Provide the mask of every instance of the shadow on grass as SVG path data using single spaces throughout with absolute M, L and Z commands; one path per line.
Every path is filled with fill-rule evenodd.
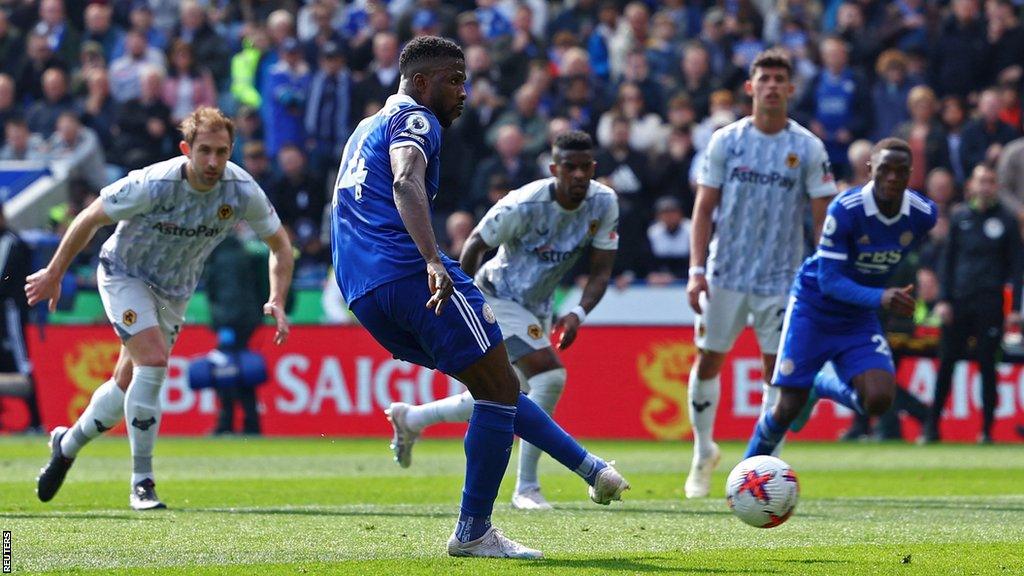
M 454 514 L 450 511 L 425 512 L 412 510 L 336 510 L 289 508 L 241 508 L 237 509 L 225 508 L 177 508 L 176 511 L 200 514 L 237 514 L 260 515 L 309 516 L 366 517 L 394 517 L 443 518 L 450 518 Z
M 34 513 L 30 512 L 16 513 L 0 513 L 0 519 L 70 519 L 99 521 L 108 520 L 141 520 L 148 521 L 160 519 L 165 516 L 165 512 L 159 512 L 147 514 L 143 513 L 106 514 L 86 511 L 82 512 L 58 511 L 42 512 Z
M 546 559 L 542 561 L 518 564 L 517 567 L 526 570 L 534 569 L 547 573 L 553 568 L 584 569 L 596 569 L 607 572 L 694 574 L 747 574 L 759 572 L 755 570 L 686 566 L 680 566 L 677 558 L 655 557 L 640 557 L 636 558 L 551 559 Z
M 879 507 L 901 509 L 969 510 L 974 511 L 1009 512 L 1024 512 L 1024 503 L 1018 504 L 1001 503 L 997 505 L 992 505 L 983 500 L 971 500 L 967 499 L 959 500 L 918 499 L 896 498 L 845 498 L 840 501 L 843 505 L 862 505 L 868 507 Z

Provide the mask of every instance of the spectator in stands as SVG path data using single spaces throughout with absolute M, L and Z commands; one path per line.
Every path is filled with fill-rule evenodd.
M 387 9 L 379 4 L 367 4 L 367 24 L 357 27 L 355 31 L 348 36 L 348 42 L 349 66 L 353 71 L 361 73 L 366 72 L 374 58 L 374 40 L 379 34 L 388 33 L 392 30 L 392 19 Z
M 372 108 L 375 111 L 380 108 L 388 97 L 397 92 L 399 79 L 399 68 L 398 64 L 399 46 L 397 36 L 391 32 L 380 32 L 373 39 L 373 59 L 363 80 L 357 83 L 354 89 L 353 106 L 354 115 L 360 119 L 374 113 L 368 111 Z
M 911 119 L 898 127 L 893 136 L 906 140 L 912 149 L 912 166 L 909 187 L 916 190 L 922 190 L 925 183 L 925 179 L 930 170 L 937 167 L 949 168 L 949 149 L 945 131 L 941 123 L 935 118 L 937 102 L 934 91 L 926 86 L 918 86 L 911 90 L 906 101 Z
M 282 146 L 277 154 L 277 161 L 280 168 L 280 174 L 266 191 L 295 245 L 299 247 L 301 254 L 297 260 L 297 266 L 319 263 L 326 254 L 320 239 L 320 229 L 324 208 L 326 204 L 324 183 L 314 177 L 307 168 L 307 159 L 299 146 L 289 143 Z
M 12 78 L 6 74 L 0 73 L 0 125 L 6 124 L 7 120 L 18 115 L 18 107 L 16 101 L 16 90 L 14 82 Z M 0 133 L 0 147 L 5 143 L 5 137 Z
M 230 56 L 224 48 L 226 43 L 214 30 L 208 21 L 204 8 L 195 0 L 182 0 L 180 7 L 180 19 L 171 36 L 190 45 L 194 54 L 194 60 L 210 71 L 212 77 L 218 84 L 219 89 L 227 88 L 229 75 Z
M 67 76 L 63 69 L 53 68 L 45 71 L 42 80 L 44 98 L 30 106 L 26 114 L 26 120 L 31 131 L 47 138 L 55 129 L 57 118 L 62 112 L 75 110 L 75 103 L 69 93 Z
M 940 260 L 948 239 L 950 230 L 950 217 L 957 204 L 958 190 L 952 173 L 944 168 L 938 167 L 932 169 L 927 176 L 925 193 L 936 205 L 938 209 L 938 215 L 935 226 L 929 231 L 928 240 L 919 247 L 918 251 L 921 265 L 937 271 L 940 267 Z
M 6 12 L 0 9 L 0 73 L 12 75 L 16 73 L 23 56 L 24 42 L 21 31 L 16 27 L 11 25 Z
M 474 11 L 468 10 L 457 15 L 457 34 L 460 46 L 465 50 L 474 46 L 485 46 L 487 42 L 480 24 L 479 19 Z
M 148 40 L 141 32 L 133 30 L 128 32 L 125 43 L 126 49 L 123 55 L 110 63 L 110 82 L 114 99 L 122 103 L 139 97 L 141 90 L 141 81 L 142 71 L 148 67 L 156 67 L 162 71 L 166 70 L 166 59 L 160 50 L 148 44 Z
M 695 154 L 692 137 L 689 128 L 679 128 L 670 130 L 665 137 L 665 150 L 651 159 L 651 186 L 653 194 L 661 196 L 670 196 L 679 200 L 685 215 L 690 216 L 695 198 L 689 179 Z
M 557 32 L 568 31 L 580 38 L 586 38 L 590 36 L 598 22 L 598 4 L 596 0 L 578 0 L 573 4 L 567 6 L 551 20 L 547 28 L 547 36 L 552 39 Z
M 622 18 L 618 21 L 618 26 L 609 46 L 610 52 L 611 78 L 615 79 L 623 77 L 626 66 L 627 55 L 636 50 L 643 50 L 647 45 L 650 38 L 650 9 L 642 2 L 635 0 L 627 4 L 624 9 Z
M 848 150 L 848 158 L 851 168 L 849 177 L 845 182 L 838 186 L 838 190 L 845 190 L 851 187 L 862 186 L 868 183 L 871 179 L 871 170 L 868 162 L 870 161 L 871 149 L 873 145 L 871 141 L 864 139 L 853 141 Z
M 1020 91 L 1016 85 L 1012 83 L 1003 83 L 997 89 L 999 96 L 1000 104 L 999 119 L 1006 124 L 1012 127 L 1020 133 L 1022 126 L 1022 117 L 1021 98 Z
M 300 12 L 298 26 L 299 30 L 298 37 L 304 44 L 305 58 L 307 62 L 319 62 L 323 55 L 323 47 L 333 42 L 334 50 L 343 54 L 345 39 L 333 24 L 335 17 L 341 13 L 337 0 L 319 0 L 309 4 Z M 303 34 L 303 11 L 308 11 L 312 29 Z
M 47 142 L 47 154 L 49 159 L 64 161 L 68 168 L 70 177 L 84 179 L 95 190 L 102 189 L 108 182 L 104 154 L 97 136 L 90 128 L 82 126 L 77 114 L 72 111 L 65 111 L 59 115 L 54 132 Z
M 1010 0 L 986 0 L 984 7 L 987 29 L 986 38 L 987 42 L 985 60 L 988 66 L 987 82 L 991 84 L 999 81 L 1001 75 L 1009 69 L 1017 82 L 1021 79 L 1022 65 L 1024 65 L 1024 29 L 1021 25 L 1017 13 L 1018 7 Z
M 987 89 L 981 92 L 978 103 L 978 110 L 977 117 L 967 122 L 963 127 L 961 155 L 965 172 L 970 174 L 976 165 L 983 163 L 994 164 L 1005 144 L 1020 136 L 1019 130 L 1001 121 L 999 117 L 1000 109 L 1000 101 L 998 92 L 994 89 Z
M 168 45 L 168 38 L 166 34 L 158 28 L 154 26 L 154 14 L 148 2 L 143 1 L 141 2 L 133 2 L 129 16 L 130 26 L 127 28 L 140 32 L 146 39 L 148 44 L 159 50 L 164 50 Z M 123 54 L 124 46 L 122 42 L 120 51 L 115 52 L 111 58 L 117 58 Z
M 610 0 L 603 0 L 597 10 L 597 18 L 593 31 L 587 38 L 587 43 L 586 47 L 594 75 L 604 82 L 610 81 L 612 72 L 611 63 L 611 46 L 618 27 L 619 10 L 616 4 Z
M 525 139 L 521 129 L 512 123 L 499 128 L 494 147 L 495 153 L 481 162 L 475 172 L 472 188 L 475 208 L 486 210 L 490 205 L 488 199 L 489 184 L 493 175 L 500 175 L 506 178 L 510 189 L 515 189 L 541 177 L 532 158 L 524 153 Z
M 445 229 L 447 241 L 445 247 L 445 253 L 455 260 L 461 255 L 463 247 L 472 232 L 475 225 L 475 220 L 472 214 L 466 211 L 455 211 L 446 220 Z
M 265 192 L 269 193 L 273 191 L 273 181 L 275 177 L 273 173 L 270 160 L 266 153 L 266 149 L 262 141 L 257 140 L 253 140 L 246 143 L 242 146 L 243 154 L 242 166 L 253 178 Z
M 634 50 L 627 55 L 627 65 L 622 76 L 619 86 L 621 88 L 622 83 L 630 83 L 636 85 L 642 93 L 646 109 L 661 116 L 665 113 L 665 103 L 663 87 L 652 75 L 647 52 L 640 50 Z M 673 65 L 679 60 L 677 58 L 673 60 Z
M 512 34 L 498 40 L 493 46 L 493 53 L 495 62 L 499 68 L 502 82 L 502 88 L 505 93 L 512 93 L 526 82 L 529 71 L 529 62 L 544 56 L 544 42 L 532 33 L 533 21 L 533 13 L 528 6 L 521 4 L 516 7 L 512 23 Z
M 305 131 L 304 126 L 305 108 L 309 92 L 310 74 L 309 67 L 303 59 L 301 47 L 295 38 L 290 38 L 281 43 L 279 59 L 268 71 L 268 77 L 261 110 L 268 154 L 274 157 L 283 146 L 290 144 L 300 146 L 305 145 Z
M 71 75 L 70 88 L 71 93 L 77 97 L 87 92 L 87 78 L 91 72 L 98 70 L 108 72 L 108 61 L 104 55 L 102 46 L 97 42 L 89 40 L 82 43 L 79 55 L 78 66 L 73 71 Z
M 656 201 L 654 206 L 655 220 L 646 230 L 646 239 L 649 251 L 649 259 L 641 267 L 646 273 L 646 279 L 649 284 L 657 286 L 666 285 L 687 277 L 690 251 L 690 221 L 685 215 L 682 204 L 676 197 L 664 196 Z
M 979 18 L 978 0 L 952 0 L 950 4 L 952 8 L 951 13 L 940 28 L 937 41 L 933 42 L 929 67 L 930 76 L 929 84 L 939 94 L 943 96 L 952 94 L 965 98 L 982 87 L 988 68 L 985 61 L 986 55 L 986 31 L 984 23 Z
M 929 420 L 922 433 L 921 443 L 940 441 L 939 421 L 951 387 L 953 371 L 957 361 L 967 358 L 969 339 L 974 338 L 973 360 L 977 361 L 982 382 L 983 423 L 978 443 L 992 444 L 992 429 L 997 399 L 996 360 L 1000 351 L 1004 329 L 1020 326 L 1022 246 L 1016 217 L 997 202 L 998 187 L 995 171 L 985 164 L 979 164 L 973 170 L 967 185 L 969 202 L 952 216 L 949 245 L 945 253 L 941 276 L 941 296 L 936 311 L 943 323 L 939 371 Z M 1012 300 L 1009 314 L 1004 314 L 1003 292 L 1006 284 L 1012 285 Z
M 648 111 L 643 94 L 637 85 L 627 82 L 620 85 L 616 101 L 612 108 L 600 116 L 597 128 L 597 142 L 600 147 L 610 147 L 611 139 L 612 123 L 615 118 L 624 118 L 630 122 L 630 146 L 635 150 L 641 153 L 647 153 L 659 145 L 658 139 L 662 132 L 661 128 L 662 122 L 658 115 Z
M 580 74 L 559 79 L 559 101 L 555 108 L 555 114 L 569 119 L 573 129 L 580 130 L 594 134 L 599 115 L 602 109 L 597 94 L 598 90 L 594 87 L 590 76 Z
M 117 105 L 110 93 L 109 75 L 105 69 L 93 69 L 85 76 L 86 94 L 77 100 L 77 108 L 83 124 L 95 132 L 104 150 L 111 150 L 115 146 L 112 131 L 117 115 Z
M 734 109 L 734 100 L 733 93 L 723 88 L 712 93 L 709 102 L 709 114 L 692 129 L 695 148 L 703 151 L 707 146 L 714 132 L 720 128 L 738 119 Z
M 529 84 L 521 86 L 515 93 L 514 100 L 514 106 L 504 112 L 487 131 L 487 140 L 490 147 L 494 146 L 501 126 L 512 124 L 518 126 L 523 133 L 525 140 L 523 151 L 527 156 L 534 157 L 543 152 L 549 145 L 547 139 L 547 121 L 539 114 L 540 94 L 537 88 Z
M 668 86 L 672 75 L 678 64 L 680 55 L 677 26 L 676 21 L 668 11 L 662 10 L 654 14 L 652 21 L 652 34 L 644 52 L 645 58 L 645 63 L 649 65 L 650 78 L 661 86 Z M 637 77 L 630 78 L 630 73 L 633 65 L 628 62 L 624 75 L 632 81 L 637 82 Z
M 141 92 L 139 96 L 122 104 L 118 109 L 112 131 L 115 141 L 115 148 L 111 158 L 116 164 L 128 170 L 137 169 L 168 158 L 173 154 L 172 149 L 174 137 L 169 108 L 163 102 L 161 98 L 164 74 L 161 68 L 150 66 L 141 70 Z
M 43 74 L 46 70 L 56 68 L 67 70 L 67 63 L 56 55 L 50 47 L 45 34 L 33 32 L 28 38 L 26 45 L 26 57 L 18 68 L 15 76 L 17 89 L 23 103 L 27 104 L 43 98 L 42 79 Z
M 331 41 L 325 43 L 320 50 L 319 70 L 312 76 L 304 121 L 311 168 L 322 178 L 337 168 L 343 149 L 352 129 L 351 110 L 353 85 L 340 44 Z
M 946 133 L 948 147 L 949 167 L 953 173 L 958 186 L 962 186 L 966 179 L 962 155 L 963 146 L 962 131 L 967 120 L 964 101 L 959 96 L 947 96 L 942 99 L 941 108 L 941 121 Z
M 84 13 L 84 31 L 81 40 L 97 42 L 102 48 L 104 59 L 109 62 L 124 49 L 125 35 L 123 31 L 112 25 L 112 9 L 110 5 L 98 2 L 87 4 Z
M 193 53 L 193 46 L 180 39 L 173 42 L 170 52 L 170 69 L 163 85 L 163 100 L 170 110 L 172 120 L 176 125 L 200 106 L 217 106 L 217 90 L 211 72 L 205 64 L 198 63 Z
M 38 34 L 44 35 L 51 50 L 58 55 L 65 62 L 72 62 L 78 54 L 81 35 L 67 19 L 64 0 L 42 0 L 39 4 L 39 19 L 33 31 Z
M 464 50 L 465 56 L 467 81 L 471 82 L 477 78 L 484 77 L 488 78 L 500 91 L 501 81 L 500 70 L 494 65 L 488 49 L 483 46 L 472 46 Z
M 701 42 L 693 41 L 686 44 L 681 62 L 681 77 L 672 89 L 684 92 L 688 95 L 697 118 L 705 118 L 709 112 L 710 96 L 719 86 L 712 71 L 708 49 Z
M 595 158 L 596 164 L 595 179 L 613 188 L 618 195 L 620 210 L 620 222 L 619 231 L 624 243 L 635 242 L 641 243 L 649 220 L 649 211 L 651 204 L 648 187 L 649 170 L 647 160 L 644 156 L 630 146 L 631 124 L 628 119 L 620 117 L 613 120 L 611 140 L 608 147 L 600 147 Z
M 25 432 L 39 434 L 43 433 L 35 382 L 32 373 L 32 365 L 26 345 L 25 331 L 28 321 L 29 308 L 24 289 L 30 269 L 31 251 L 19 235 L 8 227 L 2 204 L 0 204 L 0 245 L 3 249 L 0 253 L 0 316 L 3 320 L 0 324 L 0 374 L 17 374 L 28 381 L 27 392 L 23 398 L 29 413 L 29 422 Z
M 849 144 L 855 139 L 867 136 L 872 121 L 870 92 L 864 79 L 849 66 L 849 48 L 841 38 L 833 36 L 822 41 L 820 45 L 823 69 L 810 82 L 797 105 L 794 116 L 800 123 L 810 128 L 824 143 L 836 176 L 841 178 L 846 176 L 849 169 L 847 151 Z
M 906 56 L 901 52 L 893 48 L 882 53 L 877 60 L 875 69 L 878 76 L 871 92 L 874 113 L 871 140 L 878 141 L 889 136 L 900 125 L 910 119 L 906 104 L 910 90 L 919 83 L 917 79 L 908 77 Z
M 705 49 L 710 73 L 724 84 L 731 71 L 730 55 L 728 45 L 730 39 L 725 28 L 726 16 L 722 8 L 714 7 L 705 11 L 702 21 L 702 26 L 698 41 Z
M 999 197 L 1001 202 L 1011 213 L 1015 214 L 1024 229 L 1024 137 L 1015 140 L 1005 146 L 997 165 L 997 173 L 999 188 Z
M 550 170 L 550 166 L 552 162 L 552 156 L 550 151 L 555 140 L 561 135 L 571 130 L 571 124 L 566 118 L 560 117 L 555 117 L 550 120 L 547 125 L 547 143 L 548 147 L 546 151 L 542 152 L 538 155 L 536 164 L 540 174 L 544 174 L 546 170 Z
M 256 23 L 247 23 L 244 27 L 242 39 L 242 49 L 231 58 L 231 81 L 230 92 L 238 105 L 259 109 L 263 100 L 260 91 L 262 84 L 262 72 L 266 67 L 271 46 L 271 40 L 265 28 Z
M 25 120 L 16 116 L 7 120 L 4 126 L 5 134 L 5 144 L 0 150 L 0 160 L 46 160 L 45 143 L 40 135 L 31 133 Z

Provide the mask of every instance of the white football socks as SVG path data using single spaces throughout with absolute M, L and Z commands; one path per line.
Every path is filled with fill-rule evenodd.
M 132 486 L 146 478 L 153 479 L 152 456 L 161 417 L 160 390 L 168 368 L 161 366 L 135 366 L 133 373 L 133 377 L 125 398 L 124 410 L 133 460 Z
M 63 437 L 61 441 L 61 453 L 68 458 L 75 458 L 82 447 L 96 437 L 117 425 L 124 416 L 124 393 L 112 377 L 97 388 L 91 398 L 89 405 L 68 432 Z
M 703 380 L 698 377 L 698 369 L 696 363 L 691 369 L 688 388 L 688 411 L 694 438 L 694 453 L 697 458 L 705 458 L 711 456 L 713 440 L 713 428 L 720 396 L 720 377 L 716 376 L 710 379 Z
M 472 396 L 467 390 L 462 393 L 417 406 L 411 405 L 406 414 L 406 424 L 415 430 L 420 431 L 430 425 L 442 422 L 468 422 L 473 413 L 474 400 Z
M 548 414 L 551 415 L 564 389 L 567 375 L 564 367 L 538 374 L 527 380 L 529 390 L 528 397 Z M 521 440 L 517 474 L 516 492 L 521 492 L 529 488 L 539 488 L 539 482 L 537 472 L 538 463 L 542 453 L 540 449 L 527 442 Z

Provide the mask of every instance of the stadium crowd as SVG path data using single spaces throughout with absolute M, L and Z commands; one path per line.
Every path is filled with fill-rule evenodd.
M 853 185 L 868 180 L 864 162 L 870 142 L 892 134 L 908 139 L 915 151 L 912 187 L 924 191 L 943 208 L 943 218 L 920 262 L 933 268 L 951 213 L 975 164 L 997 166 L 1002 201 L 1024 217 L 1024 140 L 1020 140 L 1024 31 L 1012 0 L 887 1 L 873 0 L 579 1 L 553 4 L 539 1 L 315 0 L 304 2 L 161 0 L 10 0 L 0 4 L 0 159 L 65 158 L 79 177 L 61 224 L 108 182 L 128 171 L 176 154 L 176 123 L 198 104 L 217 105 L 235 116 L 239 128 L 234 160 L 251 172 L 270 195 L 301 252 L 298 282 L 324 277 L 328 261 L 323 222 L 343 145 L 355 125 L 397 90 L 399 48 L 415 35 L 438 34 L 455 39 L 467 52 L 468 108 L 443 138 L 441 190 L 435 205 L 436 227 L 447 248 L 457 247 L 482 212 L 510 190 L 547 174 L 549 142 L 571 127 L 592 133 L 599 145 L 597 176 L 620 194 L 622 244 L 615 275 L 620 286 L 636 278 L 663 285 L 685 277 L 689 247 L 688 224 L 700 155 L 714 130 L 750 111 L 743 84 L 750 59 L 766 46 L 785 47 L 795 62 L 797 92 L 792 116 L 824 139 L 837 179 Z

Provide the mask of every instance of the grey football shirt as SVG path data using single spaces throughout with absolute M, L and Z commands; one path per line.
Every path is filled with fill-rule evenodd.
M 487 245 L 499 247 L 496 256 L 485 263 L 476 274 L 476 282 L 486 293 L 518 303 L 542 320 L 551 314 L 553 294 L 558 283 L 588 245 L 605 250 L 616 250 L 618 246 L 618 206 L 616 194 L 612 189 L 593 180 L 581 206 L 572 212 L 562 208 L 555 199 L 555 178 L 549 178 L 533 182 L 511 192 L 488 211 L 476 228 Z
M 824 146 L 818 137 L 792 120 L 779 133 L 767 135 L 754 126 L 752 117 L 746 117 L 716 131 L 710 140 L 698 180 L 699 184 L 721 190 L 715 232 L 711 243 L 708 262 L 708 278 L 713 285 L 741 292 L 765 296 L 788 293 L 804 253 L 803 219 L 809 198 L 833 197 L 837 192 Z
M 259 237 L 264 238 L 274 234 L 282 224 L 266 195 L 249 174 L 235 164 L 229 162 L 220 181 L 211 191 L 198 192 L 188 184 L 184 174 L 187 157 L 181 156 L 130 173 L 125 177 L 100 191 L 104 212 L 119 224 L 114 233 L 102 246 L 100 259 L 110 274 L 131 276 L 145 281 L 157 295 L 172 300 L 187 300 L 193 294 L 207 257 L 240 220 L 245 220 Z

